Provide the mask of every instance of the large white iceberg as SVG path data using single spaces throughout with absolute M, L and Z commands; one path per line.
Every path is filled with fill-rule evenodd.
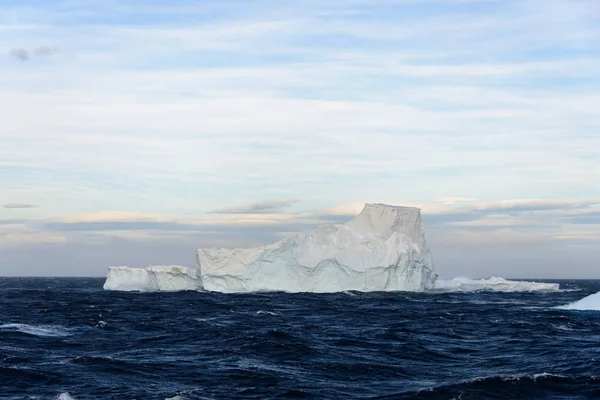
M 142 269 L 123 267 L 110 267 L 104 288 L 108 290 L 188 290 L 201 289 L 223 292 L 267 291 L 310 292 L 330 292 L 350 290 L 365 291 L 388 291 L 392 290 L 419 291 L 433 288 L 436 277 L 430 252 L 425 240 L 423 222 L 418 208 L 394 206 L 379 204 L 366 204 L 361 213 L 352 220 L 344 224 L 323 226 L 312 232 L 302 233 L 262 247 L 245 249 L 198 249 L 196 271 L 190 271 L 180 266 L 158 266 Z
M 423 222 L 418 208 L 393 206 L 380 204 L 366 204 L 361 213 L 352 220 L 342 225 L 330 225 L 321 227 L 314 231 L 296 235 L 264 247 L 247 249 L 198 249 L 197 260 L 204 290 L 230 292 L 276 290 L 292 292 L 332 292 L 349 290 L 366 291 L 388 291 L 392 290 L 419 291 L 432 288 L 436 278 L 430 252 L 425 240 Z

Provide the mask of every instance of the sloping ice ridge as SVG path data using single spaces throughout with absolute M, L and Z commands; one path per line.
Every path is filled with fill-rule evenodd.
M 600 311 L 600 292 L 592 294 L 580 300 L 563 306 L 559 306 L 558 308 L 568 310 L 596 311 Z

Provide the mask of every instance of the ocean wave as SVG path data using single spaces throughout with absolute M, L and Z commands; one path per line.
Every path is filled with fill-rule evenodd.
M 63 337 L 72 335 L 72 331 L 64 327 L 56 325 L 32 325 L 17 323 L 9 323 L 7 324 L 0 325 L 0 330 L 4 331 L 15 332 L 19 332 L 32 335 L 43 337 Z
M 374 400 L 389 400 L 403 398 L 418 400 L 461 399 L 509 399 L 520 398 L 537 399 L 558 398 L 559 394 L 570 398 L 575 391 L 584 398 L 597 398 L 600 393 L 600 377 L 592 376 L 566 376 L 543 372 L 544 373 L 521 375 L 501 375 L 475 378 L 462 382 L 437 386 L 414 391 L 381 396 L 370 398 Z M 495 395 L 490 396 L 491 392 Z
M 264 314 L 274 316 L 276 316 L 280 314 L 270 311 L 264 310 L 260 310 L 256 312 L 257 315 Z

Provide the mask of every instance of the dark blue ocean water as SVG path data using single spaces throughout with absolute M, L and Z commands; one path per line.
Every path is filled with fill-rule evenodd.
M 127 293 L 102 291 L 103 279 L 29 278 L 0 278 L 0 398 L 9 399 L 142 399 L 422 399 L 600 399 L 600 312 L 567 311 L 552 308 L 600 291 L 600 281 L 560 281 L 562 288 L 578 290 L 551 293 L 364 293 L 312 294 L 263 293 L 230 295 L 198 292 L 160 293 Z

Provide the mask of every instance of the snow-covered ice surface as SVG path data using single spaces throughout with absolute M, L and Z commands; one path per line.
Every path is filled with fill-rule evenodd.
M 272 291 L 305 292 L 333 292 L 349 290 L 366 291 L 388 291 L 393 290 L 420 291 L 432 288 L 437 277 L 426 241 L 419 208 L 394 206 L 379 204 L 366 204 L 359 215 L 345 224 L 323 226 L 312 232 L 302 233 L 263 247 L 247 249 L 199 249 L 197 255 L 202 284 L 205 290 L 225 292 Z
M 573 310 L 596 311 L 600 311 L 600 292 L 592 294 L 580 300 L 563 306 L 559 306 L 558 308 L 568 310 Z
M 459 277 L 449 280 L 436 280 L 434 289 L 438 291 L 458 292 L 485 291 L 510 292 L 554 291 L 559 291 L 559 284 L 555 283 L 549 283 L 526 281 L 507 280 L 500 277 L 493 277 L 486 279 L 472 279 L 464 277 Z
M 139 291 L 173 291 L 194 290 L 201 289 L 201 284 L 196 274 L 196 271 L 190 270 L 187 267 L 175 265 L 168 265 L 164 266 L 152 266 L 145 268 L 132 268 L 123 266 L 117 267 L 109 267 L 107 279 L 104 285 L 104 290 Z

